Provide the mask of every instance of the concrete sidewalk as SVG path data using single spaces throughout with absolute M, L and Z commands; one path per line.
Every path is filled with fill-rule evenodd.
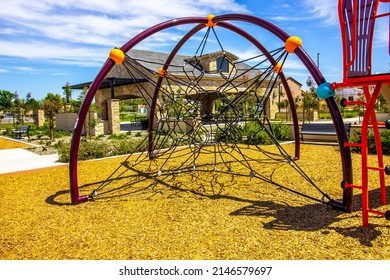
M 68 165 L 65 163 L 61 163 L 57 162 L 58 158 L 58 154 L 46 155 L 38 155 L 34 153 L 21 148 L 17 148 L 15 149 L 10 149 L 0 150 L 0 174 L 4 174 L 9 173 L 21 171 L 30 170 L 55 166 Z

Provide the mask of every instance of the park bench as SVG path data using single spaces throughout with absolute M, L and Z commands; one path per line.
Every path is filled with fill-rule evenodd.
M 336 136 L 336 130 L 333 123 L 317 123 L 313 122 L 315 123 L 304 123 L 303 122 L 300 133 L 302 142 L 304 140 L 302 136 L 307 135 Z M 345 123 L 345 127 L 347 134 L 348 137 L 350 133 L 350 123 L 346 124 Z
M 17 130 L 13 130 L 12 133 L 12 137 L 15 138 L 20 139 L 24 133 L 25 134 L 26 134 L 28 138 L 29 139 L 30 139 L 29 132 L 30 126 L 28 125 L 23 125 Z

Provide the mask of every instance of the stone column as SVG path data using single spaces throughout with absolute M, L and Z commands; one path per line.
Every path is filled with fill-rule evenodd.
M 201 113 L 202 117 L 211 118 L 211 115 L 215 113 L 214 107 L 215 104 L 215 100 L 214 100 L 209 97 L 205 97 L 202 102 L 201 105 Z
M 45 121 L 44 111 L 42 110 L 36 110 L 34 113 L 34 122 L 37 127 L 42 127 L 44 125 Z
M 109 124 L 109 132 L 112 134 L 116 134 L 120 133 L 120 119 L 119 104 L 119 100 L 117 99 L 111 99 L 107 101 L 108 116 Z

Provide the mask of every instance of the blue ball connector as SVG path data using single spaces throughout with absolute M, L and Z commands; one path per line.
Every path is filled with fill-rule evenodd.
M 322 99 L 326 99 L 335 96 L 335 89 L 334 91 L 331 87 L 331 84 L 327 82 L 323 82 L 325 83 L 320 84 L 317 89 L 317 96 Z

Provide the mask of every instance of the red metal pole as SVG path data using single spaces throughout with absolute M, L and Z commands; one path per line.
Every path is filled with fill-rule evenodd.
M 386 205 L 386 187 L 385 180 L 384 165 L 383 158 L 382 145 L 380 135 L 379 127 L 375 113 L 374 106 L 380 93 L 380 90 L 382 86 L 382 82 L 377 82 L 373 91 L 371 95 L 370 106 L 370 111 L 371 123 L 372 123 L 375 140 L 377 157 L 378 163 L 378 167 L 380 182 L 380 187 L 381 201 L 382 205 Z M 366 95 L 370 96 L 368 89 Z
M 368 153 L 368 123 L 371 113 L 369 106 L 365 112 L 363 117 L 361 133 L 361 156 L 362 160 L 361 161 L 362 183 L 362 226 L 367 228 L 368 224 L 368 211 L 369 207 L 368 198 L 368 171 L 367 167 Z M 367 95 L 366 98 L 367 100 Z M 369 100 L 369 95 L 368 98 Z
M 363 227 L 367 227 L 368 225 L 369 202 L 368 185 L 368 127 L 371 119 L 373 126 L 377 128 L 374 129 L 378 159 L 379 167 L 383 167 L 383 158 L 382 154 L 380 137 L 375 115 L 374 106 L 379 95 L 381 86 L 381 82 L 377 82 L 374 88 L 374 91 L 370 95 L 369 86 L 364 86 L 363 88 L 367 103 L 367 107 L 363 117 L 361 137 L 362 137 L 361 155 L 362 157 L 362 213 Z M 383 188 L 381 183 L 381 193 Z M 384 175 L 383 170 L 380 174 Z M 379 162 L 381 158 L 382 162 Z

